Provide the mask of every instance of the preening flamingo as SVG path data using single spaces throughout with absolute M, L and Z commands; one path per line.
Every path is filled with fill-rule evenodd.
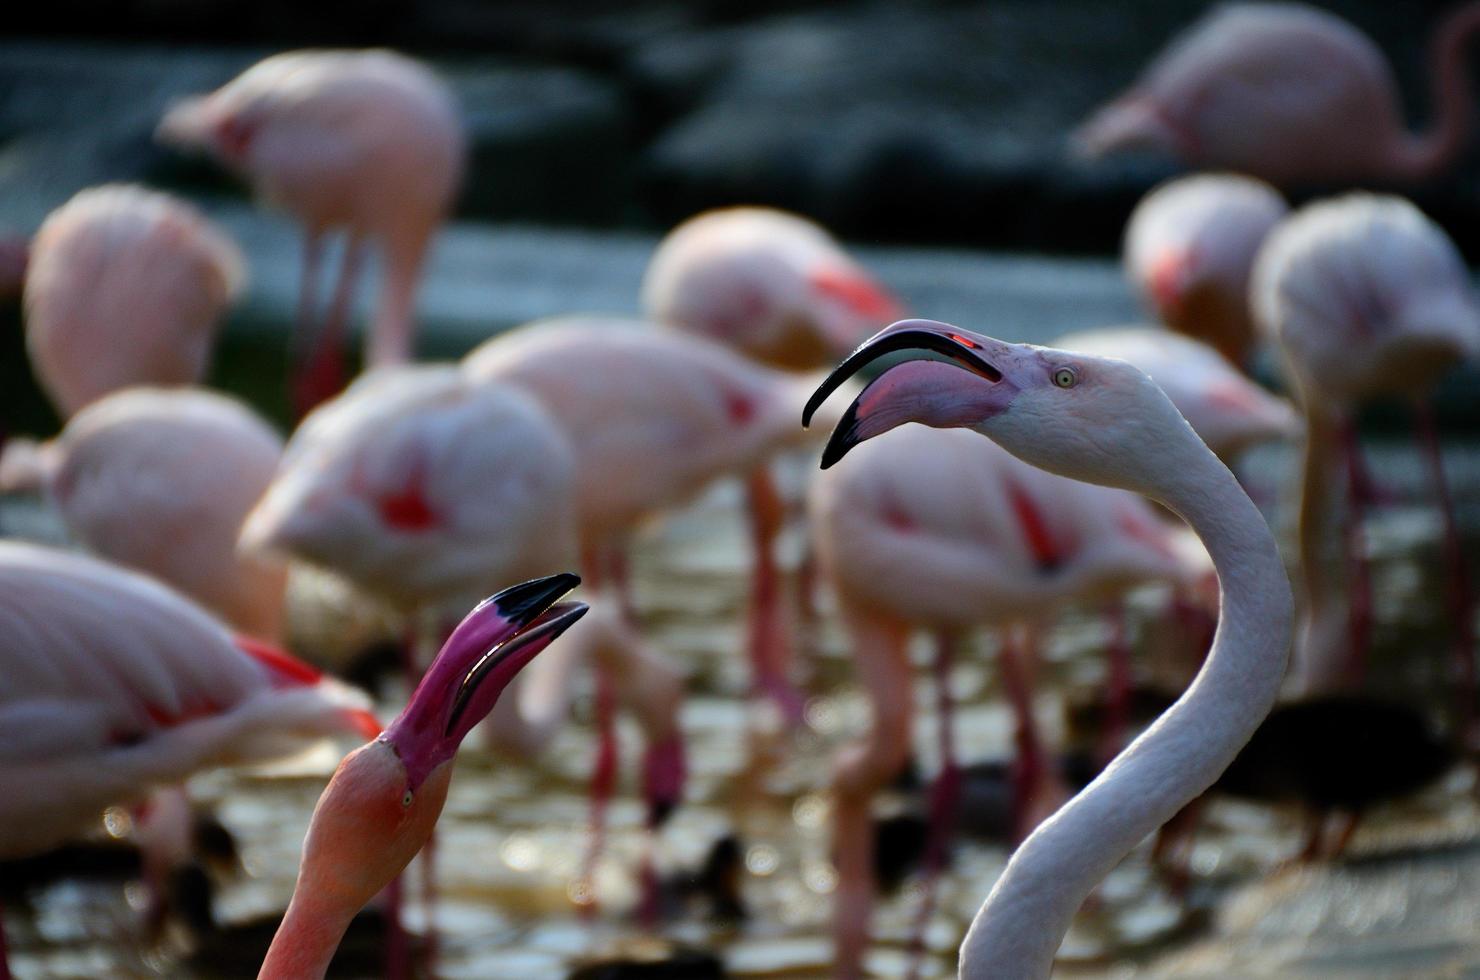
M 1419 181 L 1439 176 L 1456 162 L 1472 129 L 1472 103 L 1462 55 L 1480 25 L 1480 3 L 1458 7 L 1435 31 L 1431 50 L 1432 124 L 1417 134 L 1405 129 L 1394 77 L 1379 47 L 1350 23 L 1317 7 L 1293 3 L 1241 3 L 1218 6 L 1175 38 L 1127 91 L 1100 109 L 1074 133 L 1078 150 L 1092 157 L 1127 150 L 1152 150 L 1189 167 L 1242 172 L 1282 185 L 1328 181 Z
M 660 243 L 645 273 L 642 288 L 643 309 L 655 322 L 716 341 L 761 362 L 785 369 L 810 371 L 827 365 L 902 313 L 898 302 L 820 226 L 798 215 L 763 207 L 731 207 L 701 213 L 677 226 Z
M 181 385 L 200 382 L 205 374 L 219 318 L 244 283 L 244 260 L 234 243 L 190 205 L 165 194 L 130 185 L 107 185 L 82 191 L 47 217 L 32 242 L 23 295 L 27 347 L 36 377 L 61 416 L 67 417 L 106 393 L 132 384 Z
M 452 206 L 464 171 L 465 137 L 455 100 L 448 86 L 422 64 L 388 50 L 340 51 L 307 50 L 277 54 L 255 65 L 213 93 L 178 104 L 161 121 L 157 135 L 166 142 L 203 150 L 246 179 L 265 202 L 290 214 L 305 226 L 306 238 L 299 310 L 300 350 L 312 352 L 294 384 L 299 414 L 338 391 L 344 382 L 344 335 L 356 280 L 367 246 L 378 246 L 383 261 L 379 305 L 366 339 L 366 363 L 375 366 L 408 361 L 413 348 L 415 291 L 429 242 Z M 314 327 L 319 305 L 319 274 L 324 236 L 340 229 L 347 235 L 342 268 L 322 326 Z
M 512 677 L 585 612 L 584 604 L 557 601 L 580 582 L 575 575 L 557 574 L 507 589 L 479 604 L 451 633 L 403 711 L 379 737 L 344 757 L 314 810 L 292 899 L 258 976 L 264 980 L 300 980 L 324 976 L 351 918 L 395 878 L 428 840 L 445 802 L 455 755 L 464 737 L 489 712 Z
M 243 522 L 272 479 L 282 451 L 282 439 L 247 406 L 231 398 L 201 389 L 130 388 L 104 396 L 73 416 L 55 442 L 43 448 L 41 481 L 72 536 L 96 555 L 149 573 L 204 605 L 240 631 L 273 642 L 282 631 L 286 569 L 280 562 L 241 553 L 236 544 Z
M 961 948 L 961 976 L 975 980 L 991 977 L 1046 977 L 1074 914 L 1089 892 L 1137 843 L 1209 786 L 1233 759 L 1275 701 L 1287 661 L 1294 613 L 1289 586 L 1272 534 L 1231 473 L 1202 442 L 1158 386 L 1129 363 L 1027 345 L 1013 345 L 930 320 L 896 323 L 865 344 L 834 371 L 809 401 L 803 422 L 832 391 L 868 364 L 891 352 L 944 354 L 950 363 L 910 360 L 882 374 L 847 410 L 823 454 L 823 466 L 833 466 L 850 448 L 907 421 L 974 429 L 1025 461 L 1060 475 L 1143 493 L 1177 512 L 1203 540 L 1219 576 L 1222 611 L 1212 650 L 1195 680 L 1156 724 L 1124 750 L 1099 777 L 1044 823 L 1019 847 L 977 914 Z
M 1028 465 L 975 434 L 905 426 L 859 448 L 845 465 L 826 470 L 813 485 L 810 514 L 821 565 L 838 596 L 841 617 L 851 636 L 856 669 L 873 705 L 873 725 L 865 742 L 845 750 L 834 772 L 833 849 L 839 877 L 834 900 L 835 971 L 839 977 L 860 976 L 874 894 L 871 801 L 905 767 L 913 743 L 913 673 L 907 642 L 916 629 L 931 629 L 937 642 L 936 684 L 941 687 L 942 769 L 935 791 L 926 871 L 934 876 L 946 858 L 944 837 L 953 821 L 960 771 L 950 746 L 949 652 L 969 630 L 984 625 L 1006 628 L 1047 625 L 1068 601 L 1109 601 L 1133 585 L 1154 580 L 1183 582 L 1195 574 L 1172 543 L 1173 530 L 1134 494 L 1063 479 Z M 1016 638 L 1005 638 L 1001 654 L 1005 683 L 1017 723 L 1018 769 L 1015 780 L 1015 834 L 1025 834 L 1056 783 L 1035 725 L 1028 676 L 1033 657 Z M 882 381 L 869 398 L 887 401 L 891 388 Z
M 1078 332 L 1057 338 L 1053 343 L 1061 349 L 1099 356 L 1125 359 L 1146 373 L 1161 387 L 1197 433 L 1221 458 L 1228 460 L 1254 444 L 1297 435 L 1301 422 L 1289 402 L 1266 391 L 1210 346 L 1190 337 L 1154 328 L 1125 327 Z
M 1383 395 L 1413 398 L 1443 519 L 1462 729 L 1468 724 L 1473 694 L 1471 608 L 1466 572 L 1427 395 L 1456 363 L 1480 350 L 1480 310 L 1461 257 L 1444 232 L 1410 203 L 1395 197 L 1353 194 L 1303 207 L 1271 235 L 1256 264 L 1252 287 L 1255 312 L 1264 328 L 1278 338 L 1306 416 L 1307 439 L 1304 463 L 1299 540 L 1305 603 L 1297 668 L 1304 691 L 1326 690 L 1359 680 L 1371 617 L 1370 593 L 1360 549 L 1348 544 L 1345 561 L 1337 543 L 1358 538 L 1371 491 L 1360 466 L 1354 412 L 1364 400 Z M 1350 502 L 1344 521 L 1331 483 L 1344 464 L 1349 476 Z
M 1127 277 L 1148 308 L 1171 329 L 1206 342 L 1239 368 L 1247 368 L 1257 339 L 1248 304 L 1248 282 L 1257 251 L 1270 230 L 1288 213 L 1288 206 L 1278 192 L 1260 180 L 1236 174 L 1201 174 L 1167 181 L 1148 193 L 1137 205 L 1127 225 L 1122 252 Z
M 11 542 L 0 544 L 0 677 L 0 858 L 19 857 L 49 849 L 83 832 L 107 806 L 138 801 L 157 786 L 178 783 L 200 768 L 273 759 L 295 751 L 311 740 L 353 731 L 371 738 L 380 728 L 362 696 L 275 649 L 234 636 L 195 604 L 146 576 L 82 555 Z

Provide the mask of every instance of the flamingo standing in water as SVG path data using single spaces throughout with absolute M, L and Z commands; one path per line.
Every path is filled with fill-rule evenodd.
M 82 833 L 107 806 L 140 800 L 157 786 L 176 784 L 203 767 L 270 760 L 299 750 L 307 741 L 354 731 L 371 738 L 381 729 L 362 696 L 275 649 L 233 635 L 205 611 L 152 579 L 87 556 L 12 542 L 0 542 L 0 677 L 0 860 L 42 852 Z
M 249 551 L 282 551 L 334 570 L 408 614 L 422 617 L 423 641 L 443 635 L 449 604 L 488 589 L 490 581 L 526 578 L 569 563 L 577 557 L 577 462 L 566 434 L 524 391 L 471 383 L 455 366 L 431 365 L 374 370 L 310 415 L 289 443 L 280 472 L 246 524 L 242 540 Z M 619 700 L 635 707 L 648 741 L 642 772 L 650 828 L 655 830 L 682 797 L 685 768 L 675 709 L 681 684 L 675 670 L 622 629 L 607 609 L 600 610 L 525 680 L 498 715 L 494 733 L 502 747 L 520 754 L 546 745 L 554 726 L 565 719 L 571 666 L 588 658 L 622 680 Z
M 408 361 L 413 347 L 415 294 L 422 265 L 432 237 L 452 207 L 464 169 L 465 137 L 454 97 L 448 87 L 422 64 L 388 50 L 307 51 L 278 54 L 258 63 L 216 91 L 174 106 L 159 123 L 158 136 L 169 143 L 202 149 L 248 180 L 261 199 L 298 219 L 307 230 L 299 310 L 300 349 L 313 352 L 295 380 L 294 398 L 300 415 L 341 388 L 345 377 L 343 337 L 366 245 L 377 244 L 382 256 L 382 283 L 377 313 L 367 336 L 366 361 L 372 367 Z M 324 237 L 342 229 L 347 238 L 340 275 L 322 325 L 314 328 L 319 302 L 319 270 Z
M 1174 330 L 1205 342 L 1239 368 L 1247 368 L 1258 339 L 1248 307 L 1248 281 L 1257 252 L 1268 233 L 1289 211 L 1280 194 L 1262 181 L 1235 174 L 1202 174 L 1168 181 L 1154 189 L 1138 203 L 1128 223 L 1123 244 L 1123 259 L 1127 278 L 1158 319 Z M 1141 364 L 1161 384 L 1164 380 Z
M 1456 363 L 1480 351 L 1480 310 L 1461 256 L 1443 231 L 1409 202 L 1393 197 L 1353 194 L 1304 207 L 1272 234 L 1256 265 L 1253 282 L 1254 312 L 1280 343 L 1306 415 L 1307 439 L 1304 463 L 1299 539 L 1305 603 L 1298 665 L 1302 689 L 1309 693 L 1360 680 L 1372 614 L 1365 563 L 1353 543 L 1372 493 L 1360 460 L 1354 413 L 1363 400 L 1387 394 L 1413 399 L 1422 443 L 1443 517 L 1450 606 L 1455 628 L 1454 654 L 1459 703 L 1458 726 L 1466 734 L 1473 711 L 1472 608 L 1463 553 L 1439 451 L 1429 392 Z M 1349 507 L 1344 526 L 1330 480 L 1346 463 Z M 1347 559 L 1332 555 L 1332 543 L 1347 540 Z
M 1191 168 L 1236 170 L 1282 185 L 1328 181 L 1419 181 L 1439 176 L 1457 160 L 1471 131 L 1472 106 L 1462 55 L 1480 25 L 1480 4 L 1467 3 L 1448 17 L 1434 33 L 1430 70 L 1433 95 L 1432 126 L 1419 134 L 1405 129 L 1395 79 L 1380 50 L 1367 36 L 1339 16 L 1301 3 L 1237 3 L 1217 7 L 1173 40 L 1130 89 L 1097 111 L 1073 136 L 1078 149 L 1091 157 L 1144 148 L 1170 157 Z
M 1178 513 L 1203 540 L 1219 577 L 1222 610 L 1214 644 L 1198 676 L 1170 709 L 1116 758 L 1100 776 L 1033 832 L 1014 854 L 977 914 L 960 950 L 961 977 L 1048 977 L 1059 944 L 1080 904 L 1099 881 L 1146 836 L 1214 782 L 1248 739 L 1277 697 L 1288 657 L 1294 612 L 1289 586 L 1273 535 L 1235 478 L 1198 437 L 1156 383 L 1127 362 L 999 341 L 941 323 L 903 321 L 877 335 L 840 365 L 808 402 L 804 423 L 829 394 L 869 363 L 896 351 L 941 353 L 951 362 L 909 360 L 889 370 L 864 391 L 844 415 L 823 454 L 823 467 L 834 465 L 852 446 L 910 420 L 941 428 L 972 428 L 1027 462 L 1060 475 L 1146 494 Z
M 279 562 L 240 553 L 236 545 L 243 521 L 271 481 L 282 452 L 282 439 L 246 405 L 226 396 L 198 389 L 128 388 L 102 397 L 71 418 L 56 441 L 43 446 L 33 478 L 57 508 L 70 534 L 91 551 L 114 562 L 146 572 L 195 599 L 242 632 L 271 642 L 281 638 L 287 569 Z M 13 487 L 24 479 L 17 463 L 0 483 Z
M 1105 601 L 1144 581 L 1187 581 L 1195 572 L 1172 543 L 1173 531 L 1134 494 L 1070 481 L 1036 469 L 972 434 L 906 426 L 860 448 L 847 465 L 827 470 L 813 485 L 811 517 L 821 563 L 839 598 L 841 617 L 852 637 L 855 665 L 873 704 L 873 725 L 866 741 L 845 751 L 834 772 L 834 855 L 839 878 L 835 896 L 835 962 L 838 976 L 859 976 L 874 895 L 871 800 L 904 769 L 913 742 L 913 672 L 907 652 L 910 633 L 923 626 L 936 634 L 942 761 L 933 798 L 927 864 L 932 881 L 946 857 L 946 835 L 952 826 L 960 772 L 952 749 L 949 684 L 950 655 L 964 632 L 984 624 L 1007 628 L 1000 663 L 1017 724 L 1018 761 L 1015 782 L 1015 833 L 1025 834 L 1055 785 L 1033 719 L 1029 672 L 1033 652 L 1019 649 L 1021 626 L 1045 624 L 1067 601 Z M 887 400 L 891 388 L 883 383 L 869 397 Z M 928 920 L 933 886 L 924 903 L 921 922 Z
M 176 385 L 199 383 L 205 374 L 219 318 L 244 283 L 244 261 L 234 243 L 190 205 L 165 194 L 130 185 L 107 185 L 82 191 L 47 217 L 32 241 L 23 294 L 27 349 L 38 380 L 63 418 L 71 416 L 88 403 L 118 388 L 139 384 Z
M 826 366 L 901 313 L 899 303 L 820 226 L 798 215 L 763 207 L 733 207 L 704 212 L 680 224 L 661 241 L 643 277 L 642 296 L 644 310 L 655 322 L 721 343 L 760 362 L 787 370 L 812 370 Z
M 559 574 L 510 588 L 481 603 L 453 630 L 400 715 L 378 737 L 345 757 L 316 805 L 305 842 L 292 900 L 259 972 L 260 980 L 303 980 L 323 977 L 352 918 L 368 901 L 392 882 L 429 839 L 445 802 L 456 752 L 467 733 L 488 714 L 513 676 L 585 612 L 584 604 L 556 601 L 580 581 L 575 575 Z

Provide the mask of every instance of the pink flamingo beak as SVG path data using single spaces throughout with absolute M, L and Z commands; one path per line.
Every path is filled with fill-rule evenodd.
M 804 408 L 803 425 L 808 427 L 814 414 L 828 396 L 852 376 L 879 359 L 896 352 L 931 353 L 945 357 L 949 363 L 912 359 L 886 370 L 858 396 L 839 421 L 823 453 L 821 466 L 828 469 L 856 445 L 906 422 L 917 421 L 939 427 L 970 426 L 1004 410 L 1019 387 L 1003 373 L 1034 349 L 1008 344 L 935 321 L 907 320 L 895 323 L 864 343 L 824 380 Z
M 580 583 L 576 575 L 563 573 L 513 586 L 481 602 L 454 630 L 423 677 L 404 711 L 379 737 L 395 750 L 406 770 L 410 787 L 415 790 L 433 769 L 452 758 L 465 735 L 490 712 L 505 687 L 526 664 L 587 612 L 585 603 L 556 601 Z

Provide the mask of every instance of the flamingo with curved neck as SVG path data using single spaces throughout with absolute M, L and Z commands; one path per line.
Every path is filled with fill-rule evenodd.
M 482 602 L 454 629 L 399 717 L 381 735 L 344 758 L 318 802 L 307 834 L 295 892 L 258 975 L 260 980 L 299 980 L 323 977 L 351 920 L 370 899 L 392 882 L 427 841 L 443 807 L 450 782 L 452 761 L 464 737 L 493 707 L 505 687 L 524 666 L 586 612 L 585 604 L 557 601 L 580 582 L 573 574 L 558 574 L 509 588 Z
M 838 461 L 852 446 L 906 422 L 974 429 L 1035 466 L 1075 479 L 1128 489 L 1152 497 L 1181 515 L 1204 541 L 1219 577 L 1222 611 L 1212 650 L 1191 686 L 1155 724 L 1121 753 L 1100 776 L 1039 827 L 1018 849 L 976 916 L 961 948 L 961 977 L 1046 977 L 1075 912 L 1096 884 L 1145 837 L 1214 783 L 1274 704 L 1287 662 L 1294 614 L 1289 584 L 1272 533 L 1233 475 L 1201 441 L 1158 386 L 1127 362 L 999 341 L 934 321 L 912 320 L 895 324 L 865 343 L 827 378 L 808 403 L 803 424 L 834 390 L 863 367 L 892 352 L 943 355 L 950 363 L 911 359 L 888 370 L 845 412 L 822 457 L 824 468 Z M 869 391 L 888 378 L 883 398 Z
M 1471 133 L 1472 103 L 1462 55 L 1480 27 L 1480 3 L 1463 4 L 1436 28 L 1431 46 L 1432 125 L 1419 133 L 1405 128 L 1394 75 L 1377 45 L 1351 23 L 1329 12 L 1300 3 L 1240 3 L 1220 6 L 1175 38 L 1127 91 L 1100 109 L 1073 134 L 1078 151 L 1092 158 L 1129 150 L 1153 150 L 1197 169 L 1228 169 L 1280 183 L 1368 180 L 1420 181 L 1439 176 L 1455 162 Z

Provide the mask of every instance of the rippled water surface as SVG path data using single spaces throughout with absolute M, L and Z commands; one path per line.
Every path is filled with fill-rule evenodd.
M 573 903 L 585 838 L 585 785 L 592 754 L 589 697 L 577 699 L 577 716 L 536 764 L 496 758 L 476 735 L 463 750 L 438 834 L 437 973 L 446 977 L 560 977 L 574 965 L 614 954 L 657 955 L 675 944 L 711 948 L 737 977 L 826 977 L 829 954 L 826 930 L 833 873 L 828 859 L 826 786 L 831 754 L 867 721 L 866 704 L 850 682 L 846 648 L 825 601 L 822 620 L 802 638 L 811 699 L 803 732 L 784 734 L 743 700 L 747 677 L 738 618 L 746 580 L 745 539 L 735 488 L 720 488 L 646 538 L 636 559 L 637 600 L 651 640 L 688 670 L 691 694 L 683 715 L 692 771 L 688 799 L 658 840 L 658 862 L 668 872 L 696 865 L 714 840 L 733 831 L 743 840 L 745 922 L 714 926 L 697 906 L 646 935 L 634 921 L 635 871 L 645 844 L 632 775 L 639 742 L 624 722 L 624 783 L 611 815 L 611 843 L 597 879 L 598 913 L 584 918 Z M 1184 903 L 1149 871 L 1144 848 L 1123 863 L 1082 913 L 1061 952 L 1060 972 L 1076 976 L 1194 975 L 1453 976 L 1480 971 L 1480 824 L 1469 775 L 1462 771 L 1412 802 L 1371 814 L 1345 863 L 1272 872 L 1300 846 L 1298 815 L 1230 802 L 1212 806 L 1192 856 L 1195 879 Z M 200 966 L 178 933 L 146 951 L 138 938 L 142 889 L 128 881 L 73 879 L 34 890 L 6 910 L 13 962 L 18 977 L 252 975 L 262 949 L 242 939 Z M 1407 696 L 1447 705 L 1438 679 L 1444 648 L 1436 521 L 1415 460 L 1398 445 L 1375 446 L 1375 467 L 1395 499 L 1368 528 L 1378 594 L 1377 674 Z M 190 788 L 239 839 L 245 871 L 221 883 L 217 913 L 230 926 L 278 914 L 287 902 L 310 810 L 339 754 L 328 746 L 270 770 L 203 774 Z M 1102 675 L 1105 626 L 1091 611 L 1069 611 L 1047 638 L 1039 711 L 1050 733 L 1060 730 L 1058 705 L 1065 690 L 1094 690 Z M 924 976 L 948 976 L 963 929 L 1007 857 L 1002 848 L 965 843 L 943 885 Z M 952 679 L 960 699 L 958 742 L 966 758 L 1007 755 L 1011 733 L 984 635 L 961 660 Z M 879 976 L 902 976 L 919 885 L 909 883 L 877 913 L 872 967 Z M 1480 456 L 1469 447 L 1450 456 L 1468 538 L 1480 523 Z M 1242 468 L 1256 496 L 1273 501 L 1289 455 L 1268 451 Z M 934 772 L 932 693 L 923 668 L 919 675 L 918 753 L 922 772 Z M 343 638 L 347 626 L 313 610 L 316 591 L 306 586 L 298 601 L 303 636 Z M 1132 597 L 1131 626 L 1142 647 L 1164 598 L 1150 590 Z M 28 507 L 0 510 L 8 532 L 44 530 L 47 522 Z M 420 932 L 429 918 L 413 867 L 409 923 Z M 794 564 L 802 537 L 796 532 L 786 544 Z M 881 813 L 908 804 L 886 794 Z M 400 695 L 389 691 L 383 708 L 394 714 Z

